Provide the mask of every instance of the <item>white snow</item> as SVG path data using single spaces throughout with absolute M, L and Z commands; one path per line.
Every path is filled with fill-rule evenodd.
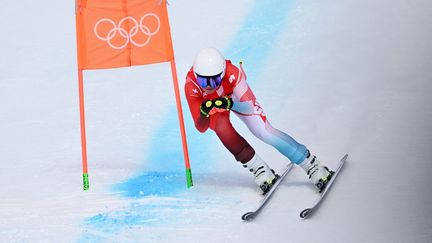
M 170 1 L 169 12 L 180 86 L 196 52 L 202 47 L 216 46 L 235 62 L 242 58 L 250 83 L 272 124 L 306 145 L 329 167 L 334 168 L 342 155 L 349 152 L 348 161 L 320 209 L 308 220 L 299 220 L 298 213 L 313 202 L 317 196 L 303 171 L 297 167 L 290 173 L 261 215 L 249 223 L 241 222 L 240 215 L 254 207 L 261 197 L 250 174 L 239 165 L 211 132 L 200 134 L 194 130 L 187 105 L 183 102 L 195 186 L 187 190 L 169 64 L 161 64 L 109 70 L 85 71 L 85 84 L 90 190 L 82 191 L 82 180 L 76 61 L 74 1 L 5 1 L 0 9 L 1 36 L 0 43 L 0 180 L 0 242 L 342 242 L 432 242 L 432 198 L 430 186 L 432 131 L 432 2 L 424 0 L 408 1 L 404 0 L 266 1 Z M 274 149 L 254 138 L 234 115 L 233 124 L 275 170 L 280 171 L 288 161 Z

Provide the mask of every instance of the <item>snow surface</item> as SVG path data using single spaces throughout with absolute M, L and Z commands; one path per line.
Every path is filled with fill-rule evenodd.
M 81 162 L 76 63 L 74 1 L 3 1 L 0 13 L 2 36 L 0 40 L 0 179 L 0 242 L 432 242 L 432 198 L 430 186 L 432 147 L 432 2 L 425 0 L 376 0 L 228 1 L 170 1 L 169 11 L 177 65 L 181 85 L 196 52 L 202 47 L 215 46 L 236 63 L 243 58 L 249 82 L 273 125 L 305 144 L 326 164 L 333 169 L 344 152 L 350 154 L 347 164 L 319 211 L 308 221 L 298 219 L 298 213 L 318 196 L 299 167 L 293 169 L 262 214 L 251 223 L 240 221 L 241 214 L 253 208 L 261 198 L 250 174 L 239 165 L 211 132 L 202 135 L 195 131 L 184 98 L 183 103 L 195 186 L 186 190 L 182 154 L 169 64 L 163 64 L 99 71 L 85 71 L 85 82 L 90 188 L 87 192 L 82 191 Z M 240 132 L 275 170 L 280 171 L 288 161 L 272 148 L 253 137 L 234 115 L 233 122 Z

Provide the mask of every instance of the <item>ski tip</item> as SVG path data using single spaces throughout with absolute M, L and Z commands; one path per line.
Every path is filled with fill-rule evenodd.
M 242 217 L 242 220 L 245 221 L 251 221 L 255 216 L 254 212 L 249 212 L 245 213 Z
M 306 208 L 308 209 L 304 209 L 300 214 L 300 218 L 304 219 L 306 218 L 311 214 L 312 210 L 311 208 Z

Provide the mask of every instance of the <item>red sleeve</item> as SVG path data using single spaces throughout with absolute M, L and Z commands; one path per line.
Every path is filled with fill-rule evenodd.
M 199 132 L 204 133 L 208 128 L 210 123 L 210 119 L 201 115 L 200 110 L 200 106 L 204 99 L 201 92 L 202 92 L 198 86 L 191 80 L 195 77 L 193 77 L 189 76 L 194 74 L 190 71 L 187 76 L 186 78 L 185 89 L 185 94 L 189 107 L 191 113 L 195 124 L 195 126 Z
M 239 68 L 233 64 L 230 60 L 226 60 L 226 65 L 225 76 L 224 78 L 225 82 L 223 82 L 224 91 L 228 94 L 232 94 L 235 88 L 241 80 L 245 78 L 245 75 L 242 75 L 242 72 L 240 72 Z

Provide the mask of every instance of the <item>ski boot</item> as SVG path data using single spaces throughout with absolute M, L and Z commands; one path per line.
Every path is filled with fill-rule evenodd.
M 327 167 L 322 165 L 316 157 L 315 155 L 311 155 L 309 151 L 308 150 L 308 155 L 306 159 L 298 165 L 303 168 L 313 183 L 318 189 L 320 193 L 326 188 L 326 186 L 331 179 L 333 174 L 334 174 L 334 171 L 330 171 Z
M 268 165 L 256 154 L 255 154 L 253 158 L 248 162 L 242 165 L 255 175 L 255 183 L 259 186 L 263 193 L 261 194 L 265 195 L 268 192 L 279 177 L 279 175 L 276 175 L 272 169 L 270 169 Z

